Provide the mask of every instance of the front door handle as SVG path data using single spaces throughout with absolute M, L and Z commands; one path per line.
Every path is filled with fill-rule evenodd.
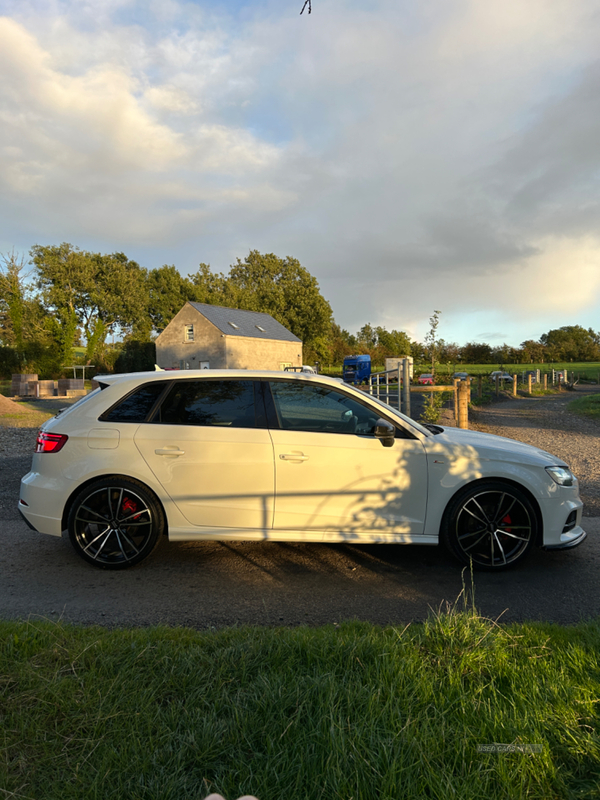
M 176 447 L 172 448 L 163 448 L 155 450 L 155 454 L 159 455 L 170 456 L 177 456 L 184 455 L 185 451 L 181 450 Z
M 301 453 L 290 453 L 288 454 L 280 454 L 279 457 L 281 460 L 296 461 L 307 461 L 310 457 Z

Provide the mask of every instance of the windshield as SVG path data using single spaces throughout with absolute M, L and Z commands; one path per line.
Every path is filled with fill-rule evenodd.
M 428 437 L 432 435 L 432 432 L 419 423 L 403 414 L 397 409 L 384 402 L 373 395 L 368 395 L 370 400 L 384 408 L 387 414 L 393 413 L 392 414 L 419 431 L 419 432 Z

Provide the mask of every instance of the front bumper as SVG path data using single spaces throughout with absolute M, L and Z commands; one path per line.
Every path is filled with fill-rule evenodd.
M 560 538 L 561 540 L 559 543 L 544 545 L 543 544 L 542 549 L 547 550 L 561 550 L 573 548 L 581 544 L 587 538 L 587 534 L 579 525 L 567 533 L 563 533 Z

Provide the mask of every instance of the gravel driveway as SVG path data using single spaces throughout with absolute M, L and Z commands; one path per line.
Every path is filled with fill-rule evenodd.
M 350 618 L 397 625 L 426 618 L 430 610 L 455 601 L 462 588 L 462 571 L 441 548 L 421 546 L 291 544 L 266 542 L 238 542 L 162 543 L 152 556 L 140 566 L 123 572 L 104 572 L 86 565 L 74 552 L 67 541 L 29 531 L 16 510 L 20 477 L 29 470 L 37 430 L 0 428 L 0 618 L 59 617 L 71 622 L 112 626 L 164 624 L 207 628 L 241 624 L 286 625 L 335 623 Z M 476 573 L 476 603 L 482 614 L 507 621 L 540 620 L 569 623 L 600 614 L 600 461 L 597 444 L 600 424 L 571 415 L 565 405 L 578 395 L 573 393 L 537 399 L 508 399 L 470 414 L 472 428 L 515 438 L 557 454 L 571 466 L 580 479 L 587 517 L 584 526 L 590 535 L 580 548 L 564 552 L 537 551 L 515 570 L 504 573 Z

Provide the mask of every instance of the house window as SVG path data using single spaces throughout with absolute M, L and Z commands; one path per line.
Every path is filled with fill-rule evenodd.
M 194 328 L 193 324 L 184 326 L 184 342 L 194 342 Z

